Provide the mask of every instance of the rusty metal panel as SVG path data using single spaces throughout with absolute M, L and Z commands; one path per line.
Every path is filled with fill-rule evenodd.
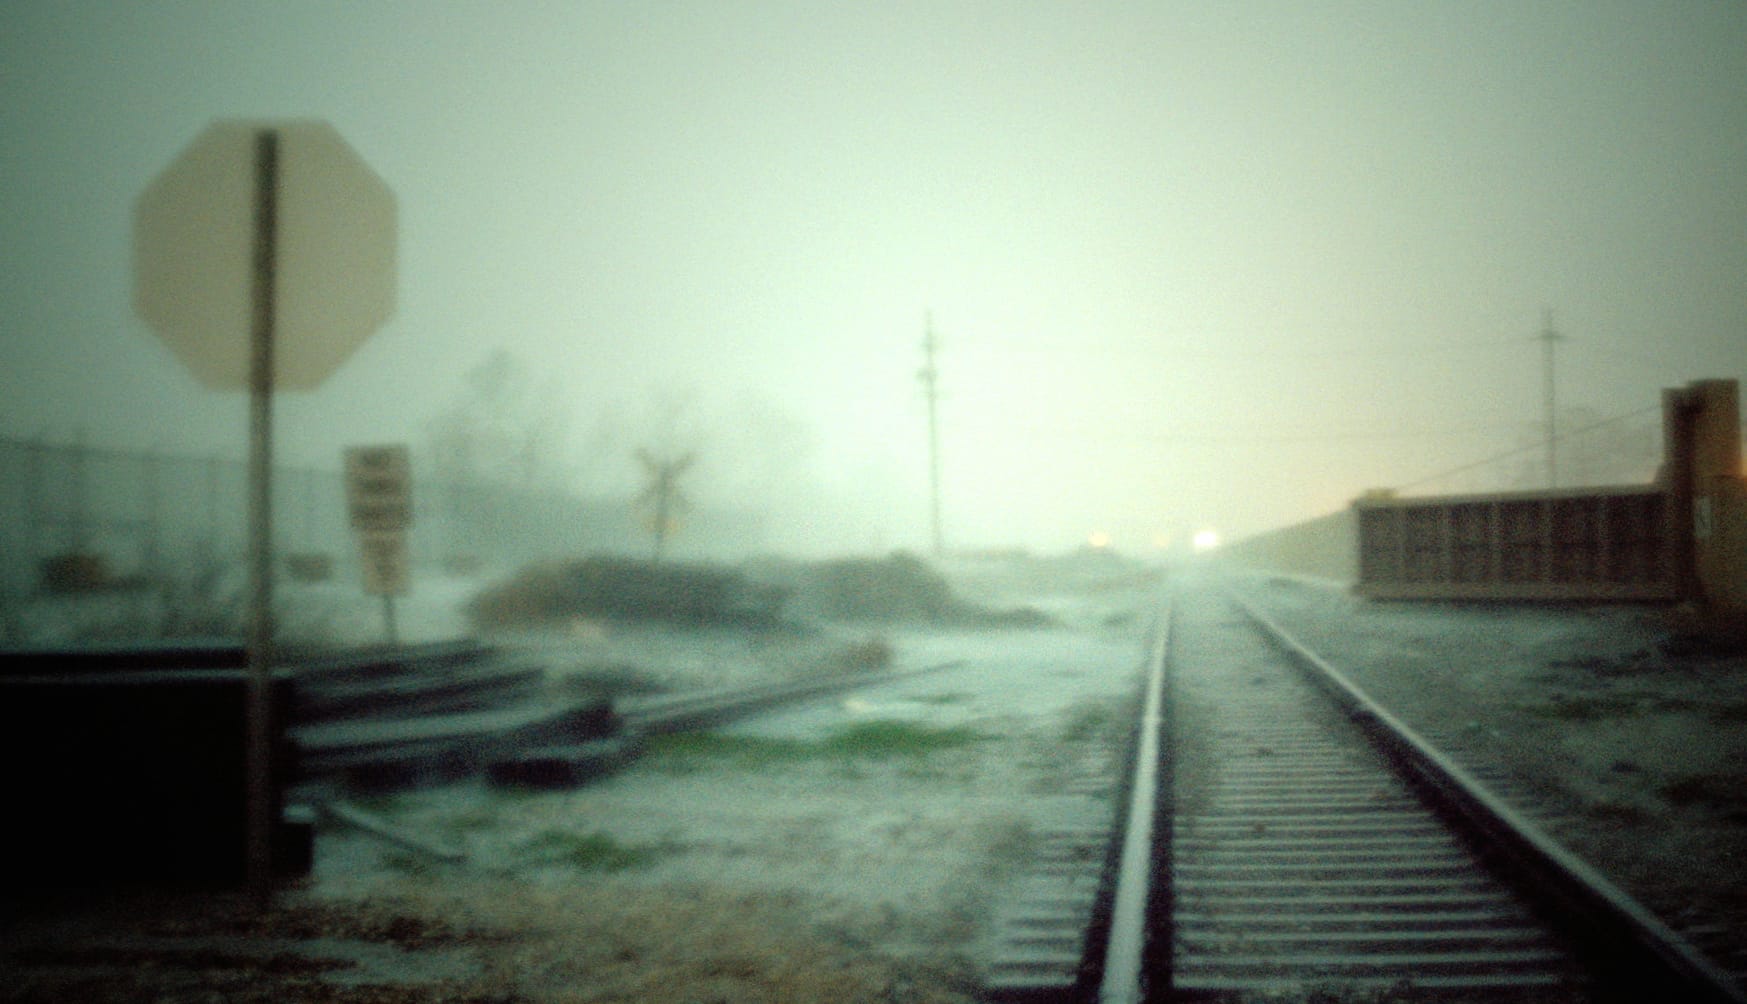
M 1581 490 L 1405 499 L 1367 496 L 1354 503 L 1358 533 L 1359 594 L 1378 599 L 1411 599 L 1660 601 L 1677 598 L 1677 585 L 1667 551 L 1669 505 L 1666 493 L 1654 485 Z

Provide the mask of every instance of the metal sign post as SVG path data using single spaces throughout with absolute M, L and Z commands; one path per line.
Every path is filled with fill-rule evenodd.
M 209 124 L 142 192 L 134 208 L 134 309 L 198 380 L 212 389 L 249 392 L 249 429 L 247 670 L 244 704 L 245 835 L 244 868 L 250 888 L 264 896 L 271 891 L 273 814 L 281 780 L 274 775 L 271 665 L 273 660 L 271 492 L 272 401 L 275 390 L 313 390 L 394 312 L 395 208 L 392 193 L 328 123 L 303 120 L 258 122 L 231 120 Z
M 255 133 L 255 179 L 250 381 L 249 503 L 248 508 L 250 609 L 247 647 L 246 750 L 246 879 L 251 892 L 264 897 L 271 891 L 272 767 L 271 644 L 273 639 L 271 545 L 271 427 L 274 368 L 273 357 L 279 149 L 277 131 L 263 128 Z

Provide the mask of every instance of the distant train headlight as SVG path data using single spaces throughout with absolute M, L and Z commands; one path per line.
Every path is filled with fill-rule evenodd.
M 1218 547 L 1220 543 L 1220 537 L 1217 531 L 1210 529 L 1203 529 L 1196 532 L 1192 538 L 1192 547 L 1194 551 L 1201 552 L 1208 551 Z

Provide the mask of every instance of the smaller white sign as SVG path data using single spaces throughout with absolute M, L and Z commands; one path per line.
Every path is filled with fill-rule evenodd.
M 412 522 L 410 487 L 410 450 L 404 445 L 349 447 L 345 454 L 346 489 L 348 506 L 352 526 L 361 531 L 404 531 Z
M 363 573 L 363 587 L 366 594 L 387 596 L 404 595 L 409 589 L 408 553 L 405 534 L 399 531 L 374 531 L 366 530 L 359 533 L 359 550 Z

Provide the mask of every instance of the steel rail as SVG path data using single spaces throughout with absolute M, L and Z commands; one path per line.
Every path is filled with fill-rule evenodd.
M 781 706 L 844 691 L 888 684 L 962 665 L 961 659 L 908 669 L 847 673 L 741 687 L 688 692 L 657 697 L 623 699 L 614 703 L 626 728 L 648 735 L 697 730 Z
M 1227 588 L 1230 598 L 1312 683 L 1329 694 L 1406 779 L 1420 787 L 1513 875 L 1526 884 L 1529 895 L 1543 904 L 1553 922 L 1565 927 L 1596 971 L 1608 974 L 1611 989 L 1630 999 L 1747 1004 L 1747 995 L 1732 978 L 1606 877 L 1558 843 L 1535 824 L 1491 792 L 1470 773 L 1441 752 L 1244 597 Z
M 1135 756 L 1132 761 L 1128 803 L 1098 997 L 1099 1004 L 1139 1004 L 1148 992 L 1156 945 L 1170 943 L 1168 929 L 1161 931 L 1160 918 L 1168 917 L 1168 885 L 1157 881 L 1159 863 L 1169 859 L 1170 820 L 1161 814 L 1169 808 L 1169 760 L 1161 754 L 1166 740 L 1165 676 L 1169 659 L 1172 612 L 1169 602 L 1161 614 L 1149 656 Z

